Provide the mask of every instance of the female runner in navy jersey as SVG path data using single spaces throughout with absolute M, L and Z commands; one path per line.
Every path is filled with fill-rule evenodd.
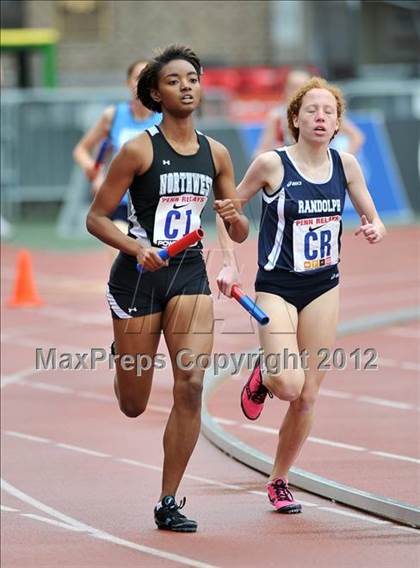
M 192 114 L 200 103 L 201 91 L 200 83 L 201 67 L 200 61 L 191 49 L 180 46 L 170 46 L 147 65 L 139 77 L 137 92 L 143 104 L 152 111 L 164 113 L 161 125 L 152 127 L 124 145 L 113 161 L 106 178 L 91 207 L 87 220 L 87 229 L 101 240 L 121 251 L 112 267 L 107 294 L 113 318 L 117 364 L 115 391 L 122 412 L 130 417 L 137 417 L 145 411 L 152 386 L 153 366 L 146 364 L 139 375 L 135 368 L 128 369 L 123 363 L 123 354 L 152 359 L 156 354 L 162 330 L 170 355 L 174 379 L 174 403 L 164 433 L 164 458 L 161 495 L 154 512 L 156 525 L 162 529 L 184 532 L 196 532 L 197 523 L 178 512 L 184 503 L 176 504 L 175 495 L 199 434 L 202 383 L 204 371 L 191 364 L 194 355 L 211 353 L 213 342 L 213 311 L 201 243 L 165 263 L 158 254 L 159 249 L 200 227 L 200 215 L 212 189 L 216 197 L 215 206 L 232 240 L 242 242 L 248 235 L 248 221 L 238 208 L 231 161 L 226 147 L 194 130 Z M 129 230 L 126 236 L 114 226 L 109 217 L 128 187 L 130 198 Z M 138 261 L 147 271 L 139 274 L 135 268 Z M 192 356 L 178 356 L 182 349 L 188 349 Z
M 256 420 L 261 413 L 267 394 L 290 402 L 288 411 L 280 428 L 278 445 L 274 465 L 267 488 L 270 502 L 281 513 L 301 512 L 301 505 L 295 501 L 288 487 L 288 471 L 295 461 L 310 431 L 314 416 L 314 407 L 324 372 L 319 369 L 318 351 L 322 348 L 331 349 L 335 340 L 339 302 L 339 277 L 338 270 L 341 230 L 341 219 L 346 191 L 361 218 L 361 225 L 355 235 L 362 234 L 370 244 L 381 242 L 386 232 L 368 191 L 360 166 L 353 155 L 329 149 L 329 144 L 339 130 L 344 108 L 343 98 L 339 90 L 322 79 L 315 77 L 306 82 L 294 95 L 288 106 L 288 125 L 296 143 L 291 146 L 261 154 L 255 159 L 238 188 L 242 203 L 247 203 L 262 187 L 262 211 L 259 237 L 258 260 L 259 268 L 255 285 L 257 302 L 271 317 L 270 325 L 259 328 L 260 341 L 264 354 L 241 392 L 241 409 L 249 420 Z M 219 289 L 229 296 L 233 280 L 224 268 L 218 278 Z M 296 353 L 296 368 L 287 368 L 282 357 L 275 359 L 272 354 Z M 303 352 L 308 354 L 305 366 L 297 355 Z

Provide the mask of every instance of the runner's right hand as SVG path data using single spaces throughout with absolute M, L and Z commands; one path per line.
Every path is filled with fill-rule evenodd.
M 168 260 L 164 261 L 161 258 L 158 253 L 161 249 L 154 247 L 149 247 L 145 248 L 142 248 L 137 255 L 137 262 L 140 264 L 146 269 L 151 272 L 155 271 L 165 266 L 168 266 Z
M 231 291 L 233 284 L 237 284 L 241 287 L 241 282 L 240 277 L 236 269 L 232 266 L 224 266 L 219 273 L 217 277 L 217 284 L 220 291 L 221 292 L 228 297 L 231 297 Z

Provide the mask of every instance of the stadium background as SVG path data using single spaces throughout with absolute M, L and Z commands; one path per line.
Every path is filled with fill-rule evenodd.
M 227 144 L 233 155 L 237 179 L 241 178 L 252 156 L 266 112 L 279 102 L 288 68 L 304 67 L 339 83 L 346 94 L 350 116 L 365 133 L 366 143 L 359 156 L 370 188 L 381 212 L 388 219 L 408 219 L 420 211 L 418 152 L 420 106 L 419 97 L 419 10 L 416 2 L 297 2 L 253 1 L 209 2 L 48 1 L 2 1 L 2 204 L 5 216 L 12 221 L 19 221 L 29 206 L 32 219 L 39 209 L 43 217 L 48 210 L 52 217 L 58 213 L 61 234 L 83 231 L 76 211 L 84 211 L 90 192 L 70 156 L 73 145 L 100 114 L 105 104 L 128 97 L 124 85 L 127 62 L 150 55 L 153 49 L 181 41 L 194 47 L 203 60 L 205 93 L 199 127 Z M 23 47 L 32 41 L 24 35 L 21 49 L 16 49 L 13 28 L 29 28 L 28 35 L 37 28 L 57 35 L 51 41 L 54 55 L 49 77 L 45 73 L 45 50 Z M 42 89 L 46 82 L 56 87 Z M 258 217 L 258 204 L 254 213 Z
M 15 445 L 14 430 L 75 444 L 79 441 L 78 424 L 90 423 L 93 440 L 78 443 L 111 453 L 121 440 L 131 440 L 132 458 L 136 441 L 131 424 L 124 421 L 110 402 L 112 374 L 91 373 L 88 380 L 92 407 L 88 407 L 86 375 L 61 371 L 33 375 L 34 347 L 75 342 L 87 350 L 92 344 L 108 346 L 111 330 L 103 292 L 109 263 L 101 244 L 85 232 L 84 221 L 91 196 L 89 186 L 71 156 L 75 143 L 109 103 L 126 99 L 125 72 L 127 64 L 175 41 L 193 46 L 204 62 L 204 101 L 198 117 L 199 129 L 224 142 L 231 152 L 238 181 L 250 162 L 267 111 L 280 101 L 287 70 L 300 66 L 320 74 L 343 87 L 350 117 L 363 131 L 366 141 L 358 156 L 378 208 L 389 229 L 388 240 L 374 251 L 354 241 L 350 230 L 358 221 L 350 206 L 346 209 L 343 270 L 344 301 L 341 322 L 363 321 L 367 329 L 380 328 L 389 340 L 382 346 L 383 336 L 354 334 L 354 344 L 384 347 L 384 367 L 376 385 L 355 375 L 340 375 L 319 411 L 319 435 L 333 435 L 339 420 L 351 443 L 369 447 L 368 435 L 383 434 L 375 443 L 388 452 L 386 463 L 341 459 L 341 455 L 307 453 L 302 465 L 323 476 L 328 465 L 330 476 L 358 487 L 419 506 L 417 458 L 413 457 L 419 446 L 418 391 L 419 350 L 413 339 L 419 332 L 415 319 L 419 303 L 420 125 L 420 5 L 410 1 L 269 1 L 165 2 L 77 0 L 1 1 L 1 156 L 3 356 L 5 431 L 4 476 L 26 491 L 34 479 L 43 480 L 55 497 L 55 507 L 87 520 L 86 510 L 73 511 L 83 494 L 91 505 L 94 527 L 110 522 L 109 532 L 129 537 L 113 525 L 84 487 L 71 498 L 72 488 L 61 491 L 67 461 Z M 5 305 L 12 294 L 18 251 L 23 247 L 31 250 L 35 279 L 45 306 L 13 311 Z M 395 540 L 381 527 L 369 533 L 359 518 L 354 525 L 339 527 L 367 537 L 356 545 L 383 543 L 383 566 L 395 566 L 401 558 L 414 558 L 409 536 Z M 16 553 L 24 555 L 13 521 L 7 537 L 9 566 L 38 565 L 50 553 L 40 548 L 23 563 L 16 560 Z M 223 416 L 228 429 L 239 386 L 231 381 L 211 406 L 212 413 Z M 242 250 L 244 285 L 251 295 L 255 268 L 255 237 Z M 255 349 L 256 337 L 237 334 L 217 338 L 219 349 Z M 329 397 L 342 388 L 346 395 L 354 387 L 353 402 L 358 405 L 329 422 L 335 414 Z M 221 464 L 217 473 L 224 482 L 257 482 L 256 474 Z M 239 308 L 219 299 L 215 311 L 242 332 Z M 155 409 L 170 405 L 170 388 L 164 378 L 157 378 Z M 253 238 L 258 231 L 259 205 L 257 198 L 248 206 Z M 83 404 L 64 403 L 48 398 L 65 394 L 85 392 Z M 214 243 L 214 214 L 210 206 L 203 217 L 210 244 Z M 330 565 L 377 565 L 377 547 L 374 554 L 349 563 L 329 561 Z M 145 418 L 142 426 L 160 441 L 162 423 Z M 272 454 L 272 444 L 255 439 L 246 431 L 246 441 Z M 217 465 L 220 458 L 203 445 L 197 454 Z M 204 541 L 199 557 L 209 561 L 217 549 Z M 320 551 L 309 547 L 301 546 L 307 563 Z M 116 430 L 100 437 L 105 417 Z M 249 561 L 237 559 L 241 566 L 257 566 L 248 548 Z M 154 536 L 142 532 L 144 543 L 155 546 Z M 276 556 L 267 554 L 266 566 L 277 566 Z M 37 497 L 48 503 L 51 497 L 37 488 Z M 219 496 L 221 512 L 225 506 L 226 487 Z M 26 461 L 26 471 L 18 475 L 18 463 Z M 399 407 L 408 413 L 406 418 L 395 417 Z M 385 313 L 395 318 L 381 324 L 380 317 Z M 178 544 L 157 542 L 178 552 Z M 391 456 L 399 454 L 405 458 L 393 465 Z M 138 521 L 130 518 L 129 529 L 135 531 Z M 217 272 L 217 260 L 211 267 L 212 280 Z M 39 475 L 44 458 L 49 467 Z M 79 559 L 73 566 L 92 565 Z M 107 405 L 99 410 L 95 397 Z M 207 505 L 210 519 L 215 501 Z M 328 531 L 321 535 L 316 538 L 333 538 Z M 96 480 L 97 468 L 92 466 L 92 477 Z M 386 546 L 393 542 L 393 554 Z M 53 550 L 59 562 L 59 548 Z M 345 149 L 345 138 L 338 141 Z

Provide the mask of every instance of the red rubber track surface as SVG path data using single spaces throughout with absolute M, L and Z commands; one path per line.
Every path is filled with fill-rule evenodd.
M 106 252 L 67 254 L 36 252 L 32 253 L 38 290 L 47 304 L 39 309 L 7 309 L 3 302 L 11 293 L 17 250 L 5 246 L 3 253 L 2 423 L 3 477 L 8 484 L 2 494 L 3 541 L 2 558 L 4 567 L 179 566 L 183 565 L 236 567 L 319 566 L 414 566 L 419 559 L 419 533 L 296 490 L 295 495 L 304 503 L 302 515 L 282 516 L 272 511 L 265 495 L 265 478 L 222 454 L 201 437 L 177 496 L 187 495 L 186 513 L 199 521 L 199 532 L 193 535 L 171 534 L 154 529 L 152 510 L 160 490 L 161 438 L 171 404 L 172 379 L 169 371 L 157 371 L 148 412 L 134 421 L 121 415 L 113 396 L 113 372 L 102 362 L 95 371 L 74 370 L 34 371 L 36 348 L 57 347 L 59 352 L 85 352 L 94 347 L 108 347 L 112 339 L 111 322 L 104 296 L 104 284 L 108 276 Z M 418 323 L 409 323 L 340 339 L 336 343 L 348 353 L 355 348 L 375 347 L 380 355 L 379 370 L 369 372 L 350 369 L 329 372 L 319 399 L 313 432 L 296 465 L 316 473 L 388 497 L 419 504 L 419 458 Z M 417 228 L 392 229 L 385 243 L 374 247 L 345 233 L 343 247 L 341 321 L 418 305 L 419 261 L 416 247 L 420 234 Z M 258 423 L 249 423 L 242 417 L 238 401 L 245 373 L 238 379 L 228 379 L 210 401 L 212 415 L 230 421 L 224 427 L 263 452 L 273 455 L 277 429 L 286 406 L 271 399 Z M 220 265 L 220 253 L 212 251 L 208 262 L 217 318 L 215 352 L 239 352 L 258 346 L 256 328 L 237 302 L 218 297 L 214 280 Z M 255 270 L 255 242 L 236 247 L 243 269 L 243 289 L 251 296 Z M 245 427 L 250 425 L 266 428 L 266 432 Z M 162 342 L 159 351 L 167 353 Z

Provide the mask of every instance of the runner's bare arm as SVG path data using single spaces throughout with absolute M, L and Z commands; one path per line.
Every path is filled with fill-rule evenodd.
M 340 152 L 341 157 L 345 174 L 347 180 L 349 196 L 356 210 L 361 218 L 361 225 L 355 234 L 358 235 L 362 233 L 370 243 L 377 243 L 382 240 L 386 233 L 385 227 L 377 211 L 372 198 L 369 192 L 360 166 L 357 160 L 353 155 L 344 152 Z
M 143 172 L 149 167 L 152 157 L 151 144 L 146 134 L 142 134 L 124 145 L 112 162 L 105 179 L 94 199 L 87 217 L 87 228 L 89 232 L 107 244 L 133 256 L 137 256 L 141 248 L 140 244 L 134 239 L 123 234 L 111 221 L 110 217 L 130 185 L 134 176 Z
M 247 238 L 249 230 L 249 223 L 247 218 L 242 212 L 242 204 L 235 187 L 233 168 L 230 156 L 226 148 L 221 144 L 211 139 L 209 139 L 216 170 L 216 175 L 214 185 L 214 191 L 215 197 L 214 208 L 223 221 L 227 231 L 231 239 L 236 242 L 242 242 Z
M 248 203 L 257 193 L 260 189 L 265 188 L 269 193 L 275 191 L 279 186 L 283 179 L 284 174 L 284 170 L 280 157 L 274 152 L 270 151 L 259 155 L 252 163 L 248 169 L 243 179 L 237 188 L 242 204 Z
M 115 106 L 110 106 L 105 110 L 96 124 L 92 128 L 88 130 L 75 147 L 73 151 L 73 157 L 83 170 L 87 178 L 92 181 L 97 173 L 95 169 L 95 160 L 92 156 L 92 152 L 97 145 L 108 136 L 115 112 Z

